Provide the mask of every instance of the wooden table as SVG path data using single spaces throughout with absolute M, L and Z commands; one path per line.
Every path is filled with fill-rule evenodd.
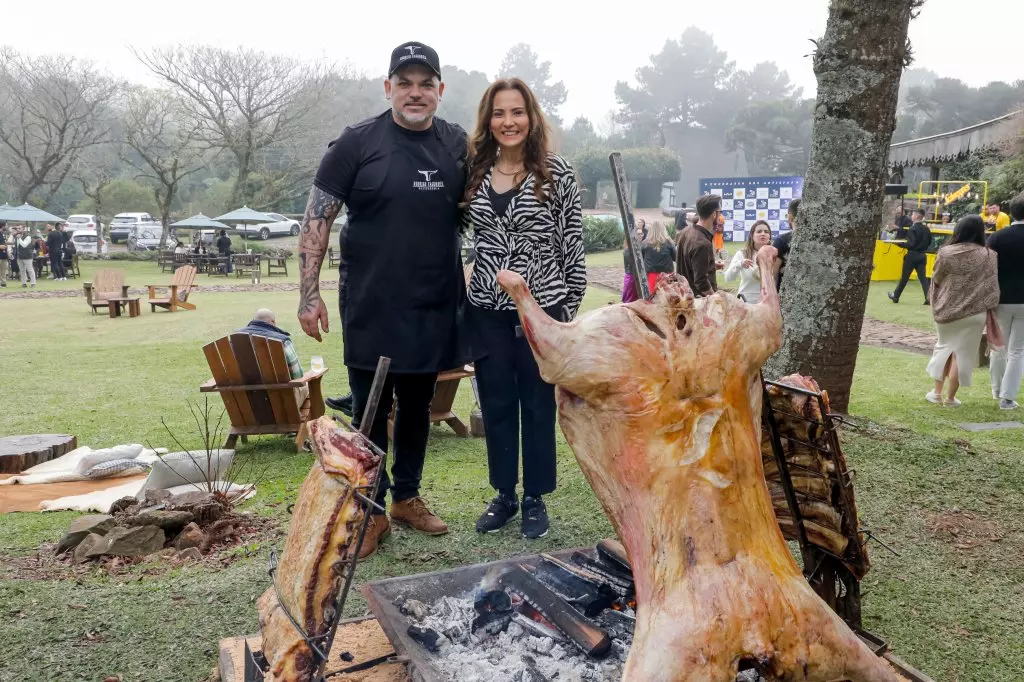
M 64 434 L 34 434 L 28 435 L 8 436 L 0 439 L 0 473 L 8 473 L 17 474 L 36 465 L 64 455 L 77 447 L 77 440 L 75 436 Z
M 140 298 L 136 297 L 117 297 L 106 299 L 109 303 L 108 309 L 110 318 L 115 318 L 122 315 L 122 308 L 126 308 L 128 312 L 129 317 L 133 318 L 140 315 Z

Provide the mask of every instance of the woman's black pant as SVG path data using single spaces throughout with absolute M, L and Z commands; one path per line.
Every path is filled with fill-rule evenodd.
M 556 408 L 554 387 L 543 380 L 526 338 L 521 333 L 517 311 L 495 311 L 469 306 L 479 351 L 487 354 L 474 362 L 485 432 L 490 484 L 498 491 L 513 492 L 519 479 L 520 429 L 522 441 L 523 490 L 526 495 L 537 496 L 553 492 L 556 486 L 555 423 Z M 558 316 L 553 308 L 549 313 Z

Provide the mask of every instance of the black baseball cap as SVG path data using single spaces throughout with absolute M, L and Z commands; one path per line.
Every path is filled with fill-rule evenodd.
M 412 64 L 420 64 L 430 69 L 440 78 L 441 74 L 439 59 L 436 51 L 432 48 L 416 41 L 404 43 L 393 50 L 388 73 L 389 79 L 400 67 Z

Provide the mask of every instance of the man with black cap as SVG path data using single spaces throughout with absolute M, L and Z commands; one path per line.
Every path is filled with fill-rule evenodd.
M 391 367 L 371 429 L 371 439 L 384 451 L 388 444 L 387 419 L 396 400 L 391 479 L 385 472 L 377 502 L 383 507 L 387 490 L 392 488 L 391 518 L 433 536 L 448 532 L 448 526 L 429 510 L 418 494 L 430 425 L 430 405 L 438 373 L 463 363 L 457 352 L 456 317 L 466 293 L 460 260 L 459 201 L 464 191 L 467 136 L 463 129 L 434 116 L 444 89 L 437 52 L 420 42 L 407 42 L 394 49 L 383 90 L 392 107 L 380 115 L 350 126 L 329 144 L 314 181 L 300 231 L 300 301 L 297 315 L 304 332 L 319 341 L 328 330 L 328 311 L 319 289 L 319 272 L 329 244 L 330 228 L 344 203 L 349 221 L 342 234 L 339 295 L 344 362 L 348 370 L 355 426 L 360 424 L 379 356 L 391 357 Z M 375 511 L 360 553 L 361 559 L 371 555 L 391 530 L 387 515 Z

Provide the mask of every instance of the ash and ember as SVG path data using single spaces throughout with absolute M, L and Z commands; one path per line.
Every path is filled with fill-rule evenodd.
M 444 595 L 430 604 L 411 598 L 397 598 L 394 603 L 410 622 L 407 633 L 430 653 L 432 664 L 442 679 L 461 682 L 619 682 L 632 642 L 635 617 L 631 599 L 627 604 L 618 602 L 592 616 L 589 621 L 608 634 L 612 644 L 606 654 L 599 658 L 591 657 L 512 588 L 501 587 L 498 573 L 491 571 L 472 592 L 458 596 Z M 754 670 L 747 670 L 738 674 L 735 682 L 765 682 Z
M 612 638 L 611 652 L 602 660 L 591 659 L 549 624 L 540 623 L 511 608 L 517 605 L 515 599 L 509 598 L 510 610 L 495 612 L 493 620 L 478 612 L 473 594 L 463 597 L 444 596 L 429 605 L 413 599 L 404 600 L 399 607 L 416 626 L 426 632 L 424 646 L 433 653 L 433 665 L 448 680 L 463 682 L 540 682 L 551 680 L 562 682 L 604 681 L 611 682 L 621 680 L 623 667 L 632 639 L 633 624 L 626 618 L 606 612 L 594 618 L 594 622 L 605 629 Z

